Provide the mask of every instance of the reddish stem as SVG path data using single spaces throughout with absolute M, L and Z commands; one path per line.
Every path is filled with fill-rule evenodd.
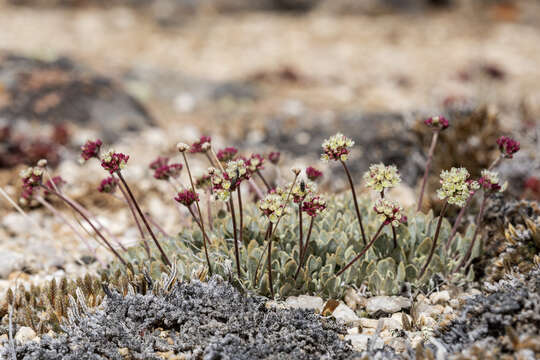
M 296 280 L 301 269 L 303 267 L 307 257 L 306 256 L 311 235 L 314 221 L 314 217 L 311 217 L 311 219 L 306 239 L 304 246 L 301 252 L 300 261 L 296 272 L 294 278 Z
M 272 264 L 271 257 L 272 243 L 273 235 L 270 235 L 268 242 L 268 263 L 267 261 L 268 266 L 269 286 L 272 299 L 274 298 L 273 282 L 272 273 Z M 270 228 L 272 227 L 272 223 L 270 223 Z
M 236 221 L 235 210 L 233 201 L 231 196 L 229 200 L 229 206 L 231 211 L 231 215 L 233 228 L 234 244 L 236 263 L 237 271 L 239 279 L 240 277 L 241 272 L 240 267 L 240 261 L 239 250 L 237 232 Z
M 445 201 L 439 217 L 435 234 L 431 249 L 428 258 L 421 271 L 418 277 L 419 280 L 424 274 L 428 267 L 430 262 L 431 262 L 437 243 L 443 218 L 447 208 L 448 203 Z
M 431 145 L 429 151 L 428 157 L 425 168 L 424 176 L 422 182 L 419 198 L 417 207 L 417 211 L 420 211 L 422 206 L 423 197 L 426 186 L 433 157 L 440 130 L 435 130 L 433 134 Z
M 353 181 L 351 175 L 345 162 L 340 160 L 340 161 L 344 168 L 349 182 L 354 202 L 356 213 L 359 223 L 361 231 L 363 242 L 365 246 L 367 242 L 363 226 L 362 219 L 360 212 L 357 198 Z

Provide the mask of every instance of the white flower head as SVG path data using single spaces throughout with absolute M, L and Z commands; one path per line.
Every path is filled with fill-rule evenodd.
M 369 170 L 365 173 L 363 177 L 367 187 L 368 187 L 375 191 L 380 192 L 387 188 L 391 188 L 395 186 L 401 182 L 400 174 L 396 166 L 392 165 L 387 166 L 381 163 L 377 164 L 374 164 L 370 166 Z
M 444 169 L 441 173 L 440 178 L 441 188 L 437 192 L 438 197 L 442 200 L 446 199 L 449 204 L 453 204 L 460 207 L 464 206 L 466 202 L 474 191 L 480 187 L 477 181 L 469 180 L 470 174 L 465 168 L 451 168 L 450 172 Z
M 321 156 L 321 160 L 326 161 L 332 160 L 339 161 L 346 161 L 348 158 L 351 149 L 354 144 L 354 141 L 340 133 L 338 133 L 328 139 L 324 140 L 322 146 L 323 150 L 323 154 Z

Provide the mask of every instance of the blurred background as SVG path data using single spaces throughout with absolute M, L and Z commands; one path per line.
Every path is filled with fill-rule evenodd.
M 98 138 L 131 156 L 127 175 L 147 208 L 167 230 L 179 231 L 170 188 L 153 180 L 147 164 L 158 155 L 176 156 L 175 145 L 178 141 L 192 142 L 202 135 L 211 135 L 216 148 L 234 144 L 243 151 L 282 151 L 282 174 L 292 165 L 315 165 L 325 171 L 323 186 L 340 190 L 345 184 L 342 176 L 336 177 L 318 161 L 322 140 L 339 130 L 357 142 L 350 164 L 358 182 L 370 163 L 381 161 L 398 165 L 405 183 L 399 194 L 404 205 L 414 202 L 432 133 L 420 122 L 427 117 L 443 113 L 452 124 L 439 143 L 430 188 L 435 189 L 441 168 L 465 165 L 475 176 L 497 156 L 496 137 L 509 134 L 521 142 L 522 150 L 513 162 L 505 161 L 499 169 L 510 182 L 511 197 L 539 199 L 538 126 L 540 115 L 540 0 L 51 0 L 0 0 L 0 184 L 15 201 L 20 197 L 19 170 L 46 157 L 56 174 L 66 178 L 69 194 L 98 213 L 119 237 L 136 235 L 127 211 L 116 212 L 123 205 L 95 191 L 104 174 L 96 162 L 82 168 L 77 162 L 80 147 L 88 138 Z M 43 254 L 43 245 L 52 248 L 50 258 L 62 263 L 67 252 L 77 259 L 81 246 L 68 239 L 59 246 L 28 233 L 27 222 L 3 198 L 0 202 L 0 244 L 16 258 L 22 250 Z M 31 215 L 58 239 L 73 237 L 71 232 L 38 211 Z M 194 169 L 198 175 L 208 166 L 202 157 Z M 6 277 L 20 265 L 0 270 L 0 277 Z M 277 176 L 269 165 L 267 177 Z M 149 196 L 159 191 L 161 198 Z

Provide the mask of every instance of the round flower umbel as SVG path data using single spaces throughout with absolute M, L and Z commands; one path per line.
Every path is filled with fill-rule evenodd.
M 102 142 L 99 138 L 95 141 L 88 140 L 82 147 L 81 145 L 81 162 L 83 162 L 87 161 L 92 158 L 99 158 L 99 155 L 102 144 Z
M 100 184 L 98 188 L 98 191 L 102 193 L 106 193 L 110 194 L 115 193 L 117 186 L 118 186 L 119 180 L 115 178 L 111 177 L 106 177 L 108 178 L 103 179 Z
M 338 133 L 328 139 L 324 140 L 322 147 L 324 152 L 321 156 L 321 160 L 326 161 L 333 160 L 338 161 L 346 161 L 348 158 L 350 152 L 350 148 L 354 145 L 354 141 L 353 141 L 342 134 Z
M 280 159 L 280 152 L 270 152 L 268 156 L 268 159 L 272 164 L 277 165 Z
M 42 184 L 44 171 L 41 167 L 30 167 L 20 172 L 20 176 L 22 181 L 22 192 L 21 197 L 26 200 L 30 200 L 34 194 L 34 189 Z
M 441 171 L 441 187 L 437 192 L 438 197 L 442 200 L 446 200 L 449 204 L 453 204 L 460 207 L 463 207 L 469 198 L 479 187 L 478 181 L 469 180 L 470 174 L 465 168 L 453 168 L 449 171 L 445 170 Z
M 320 214 L 325 214 L 327 207 L 326 202 L 321 196 L 317 195 L 318 196 L 309 196 L 305 198 L 302 204 L 302 208 L 303 212 L 307 213 L 309 217 L 314 217 Z
M 217 152 L 217 157 L 220 162 L 227 162 L 231 160 L 235 157 L 238 152 L 237 148 L 231 147 L 227 147 L 223 149 L 222 149 Z
M 435 116 L 429 118 L 424 121 L 424 123 L 435 130 L 444 130 L 449 127 L 449 123 L 447 119 L 442 116 Z
M 211 137 L 209 136 L 202 136 L 199 140 L 199 141 L 193 143 L 190 148 L 189 151 L 191 153 L 204 153 L 210 149 L 211 143 Z
M 287 212 L 286 202 L 283 198 L 283 196 L 275 192 L 269 194 L 263 199 L 258 202 L 258 207 L 261 211 L 269 220 L 271 222 L 275 224 L 281 216 L 285 215 Z
M 185 205 L 186 207 L 190 207 L 194 202 L 199 201 L 199 198 L 198 194 L 189 189 L 187 189 L 178 193 L 176 197 L 174 199 L 181 204 Z
M 407 217 L 403 213 L 403 209 L 398 202 L 390 200 L 384 199 L 379 199 L 374 206 L 374 210 L 381 218 L 385 226 L 386 225 L 390 224 L 394 227 L 398 227 L 400 223 L 407 223 Z
M 520 143 L 507 136 L 502 136 L 498 138 L 496 142 L 499 147 L 499 149 L 504 157 L 507 158 L 513 158 L 513 155 L 519 151 L 520 149 Z
M 168 165 L 159 168 L 155 170 L 153 177 L 160 180 L 167 180 L 171 178 L 177 179 L 180 175 L 180 173 L 183 167 L 183 165 L 179 163 L 176 163 Z
M 400 174 L 395 165 L 391 165 L 387 166 L 381 163 L 371 165 L 368 171 L 363 176 L 366 186 L 377 192 L 382 192 L 387 188 L 391 188 L 395 186 L 401 182 Z
M 251 155 L 249 159 L 247 159 L 246 164 L 250 172 L 255 172 L 258 170 L 263 169 L 264 158 L 259 154 L 255 153 Z
M 231 182 L 231 191 L 234 191 L 240 184 L 243 180 L 247 180 L 250 178 L 251 174 L 249 170 L 249 162 L 243 159 L 239 159 L 237 160 L 232 160 L 227 163 L 225 170 L 227 177 Z
M 164 157 L 158 156 L 155 160 L 150 163 L 149 168 L 153 170 L 156 170 L 164 166 L 168 165 L 169 160 L 171 160 L 167 157 Z
M 296 203 L 301 203 L 307 196 L 312 195 L 316 190 L 316 186 L 314 183 L 310 182 L 304 182 L 303 180 L 298 183 L 297 182 L 291 191 L 291 195 L 293 196 L 293 201 Z M 290 184 L 286 187 L 290 188 L 291 184 Z
M 209 175 L 211 176 L 212 188 L 214 195 L 217 200 L 226 201 L 230 200 L 231 187 L 231 183 L 230 179 L 226 173 L 222 173 L 218 170 L 214 168 L 209 168 Z
M 310 181 L 315 181 L 322 177 L 323 173 L 317 169 L 311 166 L 305 169 L 305 171 L 306 175 Z
M 129 156 L 122 153 L 118 153 L 113 150 L 109 150 L 101 159 L 101 166 L 111 174 L 119 171 L 125 168 L 129 159 Z
M 479 185 L 487 192 L 502 192 L 507 188 L 507 183 L 501 184 L 498 173 L 487 170 L 482 170 L 481 177 L 478 181 Z

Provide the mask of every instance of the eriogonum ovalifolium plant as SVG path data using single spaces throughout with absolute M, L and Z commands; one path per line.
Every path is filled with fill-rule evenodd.
M 215 152 L 210 137 L 203 137 L 191 145 L 181 143 L 176 146 L 184 162 L 169 163 L 169 159 L 160 157 L 150 165 L 156 179 L 168 181 L 179 190 L 174 200 L 188 209 L 194 224 L 183 229 L 178 237 L 155 236 L 148 225 L 149 220 L 140 210 L 121 172 L 129 160 L 128 155 L 111 151 L 101 155 L 101 141 L 89 142 L 82 147 L 82 157 L 85 161 L 96 157 L 111 176 L 101 183 L 100 191 L 111 193 L 117 188 L 122 191 L 135 219 L 141 218 L 154 242 L 148 243 L 140 225 L 142 247 L 135 246 L 118 256 L 120 261 L 112 268 L 124 268 L 126 263 L 142 272 L 147 271 L 153 278 L 160 278 L 163 267 L 174 263 L 183 279 L 217 273 L 246 289 L 273 296 L 312 293 L 336 298 L 349 286 L 367 285 L 373 293 L 397 294 L 406 282 L 419 287 L 427 286 L 435 273 L 455 282 L 474 277 L 470 261 L 479 255 L 475 243 L 482 225 L 479 220 L 463 234 L 457 233 L 460 218 L 452 225 L 444 217 L 447 206 L 458 206 L 464 212 L 477 192 L 484 192 L 481 212 L 489 195 L 504 188 L 492 167 L 483 171 L 480 179 L 471 179 L 466 168 L 453 168 L 442 171 L 437 195 L 444 206 L 437 218 L 432 211 L 425 213 L 412 209 L 405 209 L 384 191 L 399 184 L 402 179 L 395 165 L 375 164 L 368 168 L 363 178 L 365 187 L 375 193 L 376 199 L 366 195 L 357 196 L 353 179 L 346 164 L 352 160 L 354 141 L 338 133 L 322 143 L 322 160 L 340 162 L 350 185 L 350 194 L 325 195 L 320 193 L 314 183 L 323 173 L 310 166 L 302 172 L 296 168 L 285 178 L 271 184 L 265 179 L 262 170 L 277 163 L 280 156 L 273 152 L 267 157 L 257 154 L 239 155 L 237 149 L 230 147 Z M 435 133 L 426 168 L 427 174 L 439 132 L 449 127 L 451 122 L 442 117 L 432 117 L 425 122 Z M 23 186 L 29 198 L 41 183 L 42 173 L 33 169 L 23 173 Z M 194 179 L 187 158 L 205 155 L 210 167 L 201 177 Z M 519 143 L 509 139 L 500 141 L 501 159 L 511 157 L 519 148 Z M 207 212 L 200 211 L 205 205 Z

